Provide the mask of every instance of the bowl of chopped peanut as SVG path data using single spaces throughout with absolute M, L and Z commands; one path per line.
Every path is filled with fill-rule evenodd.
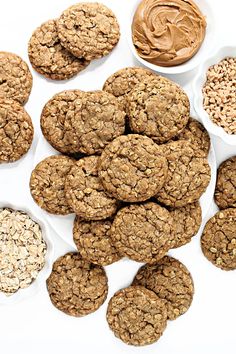
M 236 47 L 230 46 L 226 46 L 220 48 L 199 67 L 197 75 L 193 84 L 194 100 L 194 106 L 195 110 L 201 119 L 204 125 L 209 132 L 221 138 L 225 142 L 230 145 L 236 145 Z

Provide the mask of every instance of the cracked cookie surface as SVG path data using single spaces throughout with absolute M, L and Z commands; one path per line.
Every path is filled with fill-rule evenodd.
M 34 69 L 39 73 L 50 79 L 55 80 L 65 80 L 71 78 L 84 69 L 89 65 L 89 62 L 82 58 L 80 59 L 74 56 L 62 46 L 59 40 L 57 29 L 56 20 L 49 20 L 36 29 L 32 35 L 29 42 L 28 49 L 28 53 L 30 61 Z
M 156 197 L 158 201 L 168 206 L 175 207 L 181 207 L 194 202 L 198 200 L 205 191 L 211 179 L 211 170 L 207 160 L 200 152 L 199 156 L 188 141 L 178 141 L 162 145 L 163 153 L 167 159 L 168 167 L 167 177 L 164 184 L 163 188 L 157 193 Z
M 103 4 L 95 3 L 79 3 L 70 7 L 62 13 L 61 17 L 57 21 L 58 32 L 60 40 L 63 46 L 78 58 L 84 58 L 88 60 L 98 59 L 109 54 L 118 42 L 120 37 L 120 32 L 119 25 L 115 16 L 112 11 Z
M 231 207 L 236 207 L 236 156 L 233 157 L 228 159 L 221 164 L 218 170 L 218 171 L 215 194 L 215 201 L 219 208 L 223 209 Z
M 65 192 L 65 180 L 67 175 L 75 162 L 74 160 L 68 157 L 59 155 L 57 156 L 51 156 L 45 159 L 38 164 L 32 172 L 30 180 L 30 188 L 31 194 L 35 201 L 40 207 L 48 212 L 53 214 L 64 215 L 69 214 L 74 212 L 69 206 L 66 199 Z
M 79 317 L 87 315 L 95 311 L 103 304 L 106 299 L 108 291 L 107 277 L 103 268 L 88 262 L 82 259 L 79 253 L 68 253 L 59 258 L 54 262 L 51 274 L 47 280 L 47 288 L 52 303 L 57 309 L 69 315 Z
M 236 209 L 230 208 L 217 212 L 207 223 L 204 229 L 201 239 L 201 246 L 203 253 L 207 259 L 217 267 L 221 268 L 223 270 L 232 270 L 236 269 L 236 239 L 235 235 L 236 225 Z
M 88 157 L 82 158 L 77 162 L 74 165 L 67 176 L 65 185 L 67 201 L 76 214 L 82 218 L 88 220 L 101 220 L 112 216 L 116 211 L 118 204 L 116 200 L 107 194 L 98 176 L 98 156 L 92 156 Z
M 110 219 L 99 221 L 89 221 L 83 220 L 76 216 L 74 223 L 73 234 L 73 238 L 77 248 L 83 258 L 95 264 L 102 265 L 109 265 L 121 259 L 121 258 L 113 244 L 110 234 L 111 224 L 112 226 L 112 220 Z
M 167 173 L 167 162 L 160 149 L 150 138 L 134 134 L 118 137 L 105 148 L 99 160 L 99 173 L 102 183 L 109 194 L 122 201 L 131 202 L 145 201 L 157 193 L 163 186 Z
M 31 118 L 22 106 L 16 101 L 9 99 L 0 99 L 0 163 L 9 162 L 13 162 L 19 160 L 22 156 L 26 154 L 30 148 L 33 140 L 34 130 Z
M 131 286 L 115 293 L 109 302 L 107 312 L 107 321 L 111 329 L 117 337 L 127 344 L 131 345 L 140 346 L 151 344 L 158 340 L 163 333 L 167 325 L 167 312 L 164 303 L 155 293 L 140 286 Z
M 6 52 L 0 52 L 0 99 L 5 98 L 12 99 L 17 101 L 21 104 L 25 104 L 28 100 L 32 87 L 33 79 L 28 66 L 26 62 L 21 59 L 18 55 L 12 53 Z
M 189 119 L 190 109 L 189 99 L 183 90 L 176 84 L 165 78 L 161 77 L 151 78 L 144 79 L 144 80 L 131 91 L 128 97 L 128 108 L 129 124 L 132 131 L 136 133 L 146 135 L 153 139 L 156 143 L 164 143 L 176 136 L 185 128 Z
M 134 286 L 142 286 L 154 292 L 159 298 L 163 300 L 167 309 L 167 315 L 168 319 L 173 320 L 186 312 L 189 308 L 192 302 L 194 291 L 193 281 L 191 275 L 185 266 L 181 262 L 174 258 L 166 256 L 157 263 L 152 265 L 145 265 L 141 267 L 136 275 L 132 284 Z
M 152 202 L 146 202 L 148 203 L 140 204 L 130 205 L 119 210 L 113 222 L 111 230 L 111 237 L 117 250 L 120 254 L 138 262 L 153 263 L 163 257 L 172 246 L 172 242 L 174 226 L 171 214 L 164 208 Z

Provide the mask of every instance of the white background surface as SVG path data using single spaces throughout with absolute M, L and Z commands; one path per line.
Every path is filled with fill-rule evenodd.
M 109 330 L 105 318 L 107 302 L 95 313 L 83 318 L 72 318 L 61 313 L 51 305 L 45 287 L 34 297 L 18 304 L 0 307 L 0 352 L 6 354 L 68 353 L 127 354 L 139 353 L 182 354 L 212 354 L 235 354 L 236 272 L 224 272 L 212 266 L 202 255 L 198 236 L 188 245 L 170 253 L 182 261 L 191 271 L 195 284 L 195 297 L 190 310 L 183 316 L 174 322 L 170 322 L 161 340 L 152 346 L 138 348 L 130 347 L 117 340 Z M 34 122 L 36 133 L 33 147 L 25 159 L 11 166 L 0 166 L 0 199 L 27 206 L 34 212 L 39 212 L 30 198 L 28 183 L 33 162 L 34 150 L 40 133 L 39 120 L 41 110 L 45 102 L 55 93 L 68 88 L 100 89 L 108 75 L 123 67 L 136 64 L 131 55 L 126 40 L 126 23 L 134 0 L 102 0 L 115 11 L 121 25 L 122 35 L 120 43 L 110 56 L 93 64 L 84 72 L 69 82 L 59 83 L 50 82 L 34 73 L 34 85 L 30 99 L 26 107 Z M 55 18 L 67 7 L 74 3 L 70 0 L 42 0 L 38 1 L 20 0 L 0 0 L 0 50 L 15 52 L 27 60 L 27 43 L 33 29 L 48 19 Z M 215 35 L 216 44 L 236 44 L 235 33 L 236 27 L 235 20 L 236 4 L 234 0 L 209 0 L 212 4 L 218 26 Z M 139 265 L 133 262 L 122 261 L 106 268 L 109 279 L 109 297 L 117 290 L 129 284 Z M 236 154 L 235 147 L 229 147 L 217 138 L 213 138 L 218 163 L 230 156 Z M 55 258 L 71 249 L 51 231 L 51 235 L 55 244 Z M 175 77 L 176 82 L 182 83 L 191 94 L 191 82 L 195 72 L 188 75 Z

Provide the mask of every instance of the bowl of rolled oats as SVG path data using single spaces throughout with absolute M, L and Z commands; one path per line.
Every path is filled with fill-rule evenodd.
M 199 67 L 197 75 L 193 84 L 193 91 L 195 95 L 194 102 L 194 108 L 202 120 L 204 125 L 209 132 L 219 137 L 229 145 L 236 145 L 236 47 L 230 46 L 226 46 L 219 49 Z
M 7 203 L 1 202 L 0 205 L 0 304 L 5 304 L 19 301 L 35 294 L 45 282 L 51 271 L 53 258 L 53 245 L 49 238 L 48 226 L 43 220 L 36 217 L 28 210 L 24 207 L 21 207 Z

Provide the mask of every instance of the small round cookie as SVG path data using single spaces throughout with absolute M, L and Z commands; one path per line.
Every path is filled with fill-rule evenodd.
M 141 346 L 152 344 L 158 340 L 162 335 L 167 325 L 167 311 L 164 302 L 153 292 L 141 286 L 131 286 L 115 293 L 109 302 L 107 312 L 107 321 L 114 334 L 125 343 L 130 345 Z
M 181 207 L 196 202 L 206 190 L 211 178 L 211 170 L 206 158 L 202 156 L 202 153 L 197 154 L 197 151 L 193 149 L 190 142 L 180 140 L 176 142 L 171 142 L 162 146 L 163 152 L 167 159 L 168 165 L 168 171 L 164 186 L 157 194 L 156 197 L 158 201 L 167 206 L 175 207 Z
M 30 180 L 30 188 L 31 194 L 36 203 L 43 209 L 52 214 L 64 215 L 69 214 L 74 212 L 69 206 L 66 199 L 65 192 L 65 180 L 67 175 L 70 171 L 75 162 L 74 160 L 68 157 L 59 155 L 57 156 L 51 156 L 45 159 L 38 164 L 32 172 Z
M 103 304 L 106 299 L 108 291 L 108 283 L 106 274 L 103 268 L 88 262 L 82 259 L 79 253 L 68 253 L 54 261 L 52 272 L 47 280 L 47 288 L 52 304 L 59 310 L 69 315 L 79 317 L 85 316 L 95 311 Z
M 119 210 L 114 219 L 111 230 L 111 237 L 116 248 L 120 254 L 138 262 L 153 263 L 162 258 L 172 246 L 172 242 L 174 227 L 172 216 L 166 209 L 153 202 L 146 202 L 148 203 L 130 205 Z
M 78 216 L 86 220 L 102 220 L 112 216 L 116 211 L 118 206 L 118 202 L 107 194 L 104 189 L 98 176 L 98 156 L 92 156 L 88 157 L 82 158 L 77 162 L 75 163 L 66 178 L 65 188 L 66 192 L 66 196 L 68 203 Z
M 167 315 L 168 319 L 173 320 L 185 313 L 189 308 L 193 300 L 194 286 L 191 275 L 185 266 L 181 262 L 174 258 L 165 255 L 159 262 L 152 265 L 145 265 L 141 267 L 136 275 L 132 284 L 134 286 L 142 286 L 154 292 L 159 298 L 163 300 L 167 309 Z
M 175 226 L 175 229 L 173 241 L 172 248 L 177 248 L 182 246 L 190 242 L 191 240 L 198 232 L 202 222 L 202 212 L 201 207 L 198 201 L 197 202 L 190 204 L 180 208 L 170 209 L 171 214 L 173 218 Z
M 207 259 L 215 266 L 227 271 L 236 269 L 236 215 L 236 209 L 230 208 L 217 212 L 207 223 L 204 229 L 201 239 L 201 247 L 204 254 Z
M 34 69 L 39 73 L 50 79 L 55 80 L 65 80 L 71 78 L 81 71 L 85 69 L 89 65 L 89 61 L 87 61 L 83 58 L 79 59 L 74 56 L 62 46 L 59 40 L 58 35 L 57 29 L 56 20 L 49 20 L 36 29 L 32 35 L 29 42 L 28 47 L 28 53 L 30 61 Z
M 57 20 L 58 31 L 59 37 L 62 44 L 66 49 L 79 58 L 84 58 L 87 60 L 91 60 L 100 58 L 109 54 L 118 42 L 120 37 L 120 29 L 116 18 L 112 11 L 104 5 L 99 3 L 79 3 L 70 7 L 62 13 L 61 17 Z
M 189 119 L 190 109 L 190 105 L 189 100 L 185 92 L 178 85 L 163 77 L 150 77 L 145 79 L 139 84 L 135 86 L 128 96 L 128 114 L 130 127 L 133 132 L 149 136 L 151 138 L 158 143 L 164 143 L 178 135 L 185 127 Z
M 9 99 L 0 99 L 0 163 L 9 162 L 13 162 L 19 160 L 22 156 L 26 154 L 30 148 L 33 140 L 34 130 L 32 122 L 30 117 L 23 107 L 16 101 Z
M 155 195 L 162 187 L 165 181 L 167 174 L 167 162 L 161 150 L 150 138 L 134 134 L 131 134 L 126 136 L 121 136 L 117 138 L 104 149 L 99 161 L 99 176 L 105 189 L 107 190 L 109 194 L 120 200 L 127 202 L 133 202 L 144 201 Z
M 21 104 L 25 104 L 28 100 L 32 87 L 33 79 L 28 66 L 25 61 L 23 61 L 20 57 L 15 54 L 6 52 L 0 52 L 0 99 L 9 98 L 7 99 L 12 99 L 17 101 Z
M 103 86 L 103 90 L 112 94 L 118 99 L 120 108 L 128 114 L 128 106 L 127 97 L 129 93 L 133 90 L 136 85 L 141 83 L 144 78 L 151 77 L 158 77 L 154 73 L 147 69 L 140 67 L 128 67 L 120 70 L 115 73 L 108 78 Z
M 109 265 L 121 259 L 121 256 L 119 255 L 112 242 L 110 234 L 111 225 L 113 220 L 109 219 L 98 221 L 90 221 L 82 220 L 77 215 L 74 222 L 73 233 L 73 238 L 76 246 L 79 252 L 83 258 L 95 264 L 104 266 Z
M 218 171 L 215 194 L 215 201 L 219 208 L 221 209 L 225 209 L 231 207 L 236 207 L 236 156 L 233 157 L 228 159 L 221 164 L 218 170 Z

